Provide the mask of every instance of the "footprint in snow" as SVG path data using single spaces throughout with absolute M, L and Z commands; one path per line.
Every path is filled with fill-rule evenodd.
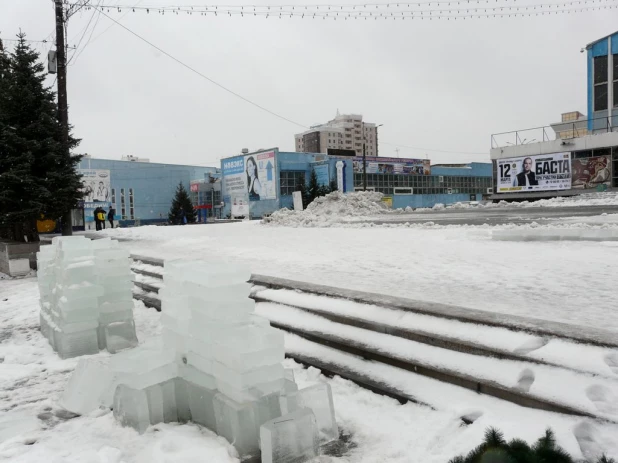
M 599 384 L 590 386 L 586 390 L 586 394 L 589 400 L 591 400 L 595 406 L 600 412 L 618 415 L 618 398 L 612 390 L 605 386 Z
M 604 359 L 606 364 L 607 364 L 612 371 L 613 373 L 618 375 L 618 351 L 614 351 L 606 355 Z
M 534 338 L 528 341 L 527 341 L 512 351 L 516 354 L 525 355 L 546 345 L 550 341 L 545 338 Z
M 520 374 L 517 382 L 516 389 L 525 392 L 529 392 L 530 389 L 535 380 L 535 376 L 534 372 L 530 369 L 524 369 Z

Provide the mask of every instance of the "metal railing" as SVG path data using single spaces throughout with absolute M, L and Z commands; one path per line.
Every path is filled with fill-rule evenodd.
M 513 146 L 563 139 L 575 138 L 594 134 L 612 132 L 618 132 L 618 115 L 597 118 L 556 123 L 556 124 L 514 131 L 499 133 L 491 135 L 491 149 L 509 146 Z M 587 129 L 591 121 L 592 123 L 592 130 Z

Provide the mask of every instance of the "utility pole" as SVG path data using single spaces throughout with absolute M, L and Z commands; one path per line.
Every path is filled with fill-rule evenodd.
M 63 148 L 67 157 L 70 157 L 69 146 L 68 104 L 67 92 L 66 71 L 66 54 L 64 30 L 65 22 L 62 0 L 54 0 L 55 6 L 56 36 L 57 71 L 58 109 L 58 117 L 62 130 L 62 140 Z M 71 211 L 70 209 L 62 215 L 62 236 L 68 236 L 72 235 L 72 222 Z
M 364 140 L 363 141 L 363 191 L 367 191 L 367 174 L 366 155 L 366 144 Z

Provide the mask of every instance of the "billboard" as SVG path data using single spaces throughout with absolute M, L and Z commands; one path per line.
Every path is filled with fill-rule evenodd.
M 82 175 L 83 191 L 83 200 L 88 203 L 95 201 L 107 202 L 111 201 L 110 170 L 84 169 L 79 169 L 78 172 Z
M 275 151 L 264 152 L 225 159 L 222 162 L 222 173 L 224 184 L 225 194 L 230 196 L 230 198 L 246 198 L 250 201 L 254 201 L 276 199 L 277 195 L 276 184 L 276 172 Z
M 571 188 L 571 165 L 570 152 L 563 152 L 544 155 L 539 155 L 497 160 L 497 193 L 536 191 L 567 190 Z
M 408 175 L 431 175 L 430 160 L 416 159 L 390 158 L 383 157 L 366 157 L 367 174 L 385 174 Z M 363 157 L 357 156 L 353 158 L 353 169 L 354 173 L 363 173 Z
M 313 170 L 316 174 L 318 183 L 318 185 L 323 186 L 328 186 L 330 183 L 329 170 L 329 166 L 326 162 L 321 164 L 313 164 Z
M 604 185 L 611 186 L 610 160 L 608 155 L 588 158 L 578 159 L 572 159 L 572 188 L 585 189 L 591 189 L 596 188 L 600 185 Z

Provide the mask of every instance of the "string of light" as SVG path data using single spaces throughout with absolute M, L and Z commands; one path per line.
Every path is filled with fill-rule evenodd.
M 459 19 L 540 16 L 556 14 L 572 14 L 600 10 L 607 10 L 618 8 L 617 0 L 574 0 L 558 3 L 551 3 L 507 5 L 490 6 L 492 0 L 467 0 L 463 1 L 437 1 L 414 4 L 424 6 L 420 9 L 395 10 L 385 11 L 369 11 L 365 9 L 353 10 L 324 9 L 320 10 L 307 10 L 297 7 L 279 6 L 272 10 L 268 7 L 246 6 L 232 8 L 220 6 L 197 7 L 193 6 L 159 7 L 155 8 L 146 6 L 136 7 L 129 7 L 128 11 L 149 13 L 178 15 L 182 14 L 208 16 L 241 16 L 273 18 L 341 19 L 345 20 L 352 19 L 422 19 Z M 105 9 L 110 13 L 123 11 L 123 7 L 107 5 Z M 434 5 L 446 5 L 446 8 L 429 8 Z

